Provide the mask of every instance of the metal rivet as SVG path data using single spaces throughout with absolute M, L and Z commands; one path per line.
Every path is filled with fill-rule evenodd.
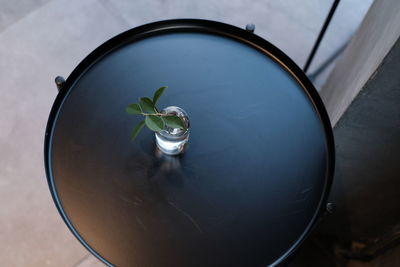
M 247 24 L 245 28 L 246 30 L 247 31 L 248 31 L 252 33 L 254 33 L 255 29 L 255 25 L 253 24 Z
M 327 203 L 326 207 L 326 211 L 330 214 L 333 214 L 336 210 L 336 205 L 333 203 Z
M 55 82 L 58 90 L 61 90 L 65 83 L 65 79 L 61 76 L 57 76 L 55 79 Z

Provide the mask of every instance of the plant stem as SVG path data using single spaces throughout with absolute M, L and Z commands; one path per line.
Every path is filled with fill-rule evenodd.
M 148 116 L 152 115 L 155 116 L 159 116 L 164 117 L 169 116 L 173 116 L 175 115 L 160 113 L 156 113 L 152 114 L 148 113 L 141 113 L 141 115 Z

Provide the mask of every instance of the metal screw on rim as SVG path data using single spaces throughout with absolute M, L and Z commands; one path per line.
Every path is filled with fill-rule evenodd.
M 335 213 L 336 209 L 336 205 L 333 203 L 327 203 L 326 208 L 326 210 L 328 214 L 332 214 Z
M 57 76 L 55 79 L 55 81 L 58 91 L 60 91 L 63 87 L 65 83 L 65 79 L 61 76 Z
M 253 24 L 247 24 L 245 28 L 246 30 L 247 31 L 253 33 L 254 33 L 255 29 L 255 25 Z

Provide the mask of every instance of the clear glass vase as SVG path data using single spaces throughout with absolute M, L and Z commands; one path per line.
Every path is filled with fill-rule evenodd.
M 161 113 L 167 114 L 176 115 L 180 117 L 184 123 L 187 129 L 185 130 L 178 128 L 173 128 L 167 127 L 165 130 L 155 133 L 156 143 L 160 151 L 168 155 L 177 155 L 184 152 L 186 148 L 189 137 L 189 130 L 190 124 L 188 116 L 186 112 L 182 109 L 178 107 L 174 106 L 170 106 L 163 109 Z

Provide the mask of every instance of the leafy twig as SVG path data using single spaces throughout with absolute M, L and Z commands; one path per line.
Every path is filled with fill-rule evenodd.
M 139 98 L 139 103 L 133 103 L 128 105 L 125 110 L 128 114 L 137 115 L 143 115 L 144 119 L 137 125 L 136 125 L 131 134 L 131 139 L 134 140 L 140 132 L 145 125 L 152 131 L 158 132 L 163 130 L 167 128 L 178 128 L 186 130 L 185 124 L 181 118 L 175 114 L 161 113 L 157 110 L 156 104 L 159 99 L 163 93 L 167 86 L 163 86 L 156 90 L 153 96 L 153 100 L 147 97 L 143 97 Z

